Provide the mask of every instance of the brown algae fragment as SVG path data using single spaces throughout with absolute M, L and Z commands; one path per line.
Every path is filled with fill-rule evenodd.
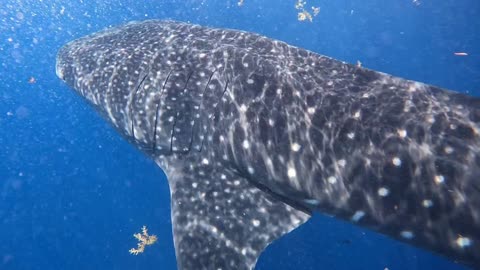
M 149 235 L 146 226 L 142 226 L 142 233 L 137 233 L 133 235 L 139 242 L 137 244 L 137 249 L 133 248 L 129 250 L 130 254 L 134 255 L 138 255 L 139 253 L 143 253 L 146 246 L 154 244 L 157 240 L 157 239 L 156 235 Z
M 301 21 L 309 20 L 311 22 L 313 21 L 313 17 L 318 15 L 320 11 L 320 8 L 318 7 L 311 6 L 313 7 L 311 7 L 313 15 L 308 11 L 305 9 L 306 3 L 307 5 L 306 1 L 298 0 L 297 1 L 295 5 L 295 9 L 299 10 L 298 15 L 298 20 Z

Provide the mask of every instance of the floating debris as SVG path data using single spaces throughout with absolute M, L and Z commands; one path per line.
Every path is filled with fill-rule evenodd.
M 146 246 L 154 244 L 157 240 L 157 239 L 156 235 L 149 235 L 146 226 L 142 226 L 142 233 L 137 233 L 133 235 L 139 242 L 137 244 L 137 249 L 133 248 L 129 250 L 130 254 L 134 255 L 138 255 L 139 253 L 143 253 Z
M 307 18 L 311 23 L 313 20 L 313 18 L 310 13 L 304 10 L 304 11 L 298 13 L 298 20 L 301 21 L 305 21 Z
M 318 15 L 320 11 L 320 8 L 318 7 L 311 6 L 313 7 L 311 7 L 313 15 L 308 11 L 305 9 L 306 3 L 307 5 L 306 1 L 298 0 L 297 1 L 295 5 L 295 9 L 299 10 L 298 15 L 298 20 L 301 21 L 309 20 L 311 22 L 313 21 L 313 17 Z
M 239 0 L 237 4 L 239 6 L 243 6 L 244 2 L 244 0 Z
M 454 55 L 459 56 L 468 56 L 468 53 L 464 52 L 454 52 Z
M 36 79 L 34 77 L 30 77 L 28 81 L 29 84 L 35 84 L 36 83 Z

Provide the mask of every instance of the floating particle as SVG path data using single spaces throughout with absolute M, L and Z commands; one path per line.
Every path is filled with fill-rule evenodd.
M 454 55 L 457 56 L 468 56 L 468 53 L 464 52 L 454 52 Z
M 304 1 L 298 0 L 296 4 L 295 3 L 295 8 L 298 9 L 303 9 L 304 7 L 305 4 L 306 6 L 306 2 Z

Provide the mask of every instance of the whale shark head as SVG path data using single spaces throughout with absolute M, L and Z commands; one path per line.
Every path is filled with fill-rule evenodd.
M 157 28 L 153 35 L 145 36 L 148 28 L 138 31 L 134 28 L 135 24 L 130 24 L 131 30 L 124 33 L 117 33 L 118 29 L 107 30 L 102 33 L 72 41 L 59 50 L 57 55 L 56 68 L 57 76 L 86 99 L 120 131 L 127 139 L 135 144 L 148 154 L 155 156 L 171 155 L 176 152 L 188 152 L 195 149 L 200 151 L 204 137 L 200 127 L 200 103 L 205 85 L 189 85 L 188 81 L 197 76 L 207 77 L 212 75 L 210 68 L 196 69 L 196 74 L 185 72 L 185 63 L 178 60 L 187 56 L 186 49 L 176 42 L 173 31 L 169 31 L 167 23 L 163 32 Z M 151 43 L 144 39 L 152 39 Z

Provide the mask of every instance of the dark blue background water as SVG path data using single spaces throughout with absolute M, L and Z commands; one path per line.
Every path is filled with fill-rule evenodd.
M 354 63 L 359 60 L 367 67 L 400 76 L 480 96 L 480 2 L 476 0 L 423 1 L 419 6 L 409 0 L 388 1 L 382 0 L 346 1 L 309 0 L 307 5 L 320 6 L 321 11 L 311 24 L 298 22 L 293 0 L 245 0 L 244 6 L 238 7 L 235 1 L 157 1 L 119 0 L 111 1 L 73 0 L 65 1 L 43 0 L 1 0 L 0 7 L 0 269 L 175 269 L 175 259 L 171 232 L 168 185 L 162 171 L 151 161 L 127 143 L 82 100 L 56 78 L 54 67 L 56 50 L 68 41 L 111 25 L 150 18 L 168 18 L 219 27 L 237 28 L 261 33 L 316 52 Z M 467 269 L 447 260 L 331 218 L 317 215 L 308 223 L 269 246 L 259 259 L 257 269 L 404 269 Z M 138 231 L 145 224 L 160 240 L 139 256 L 131 256 L 127 251 L 137 244 L 132 234 Z M 453 52 L 468 52 L 468 57 L 455 56 Z M 28 84 L 29 77 L 35 77 L 36 83 Z

